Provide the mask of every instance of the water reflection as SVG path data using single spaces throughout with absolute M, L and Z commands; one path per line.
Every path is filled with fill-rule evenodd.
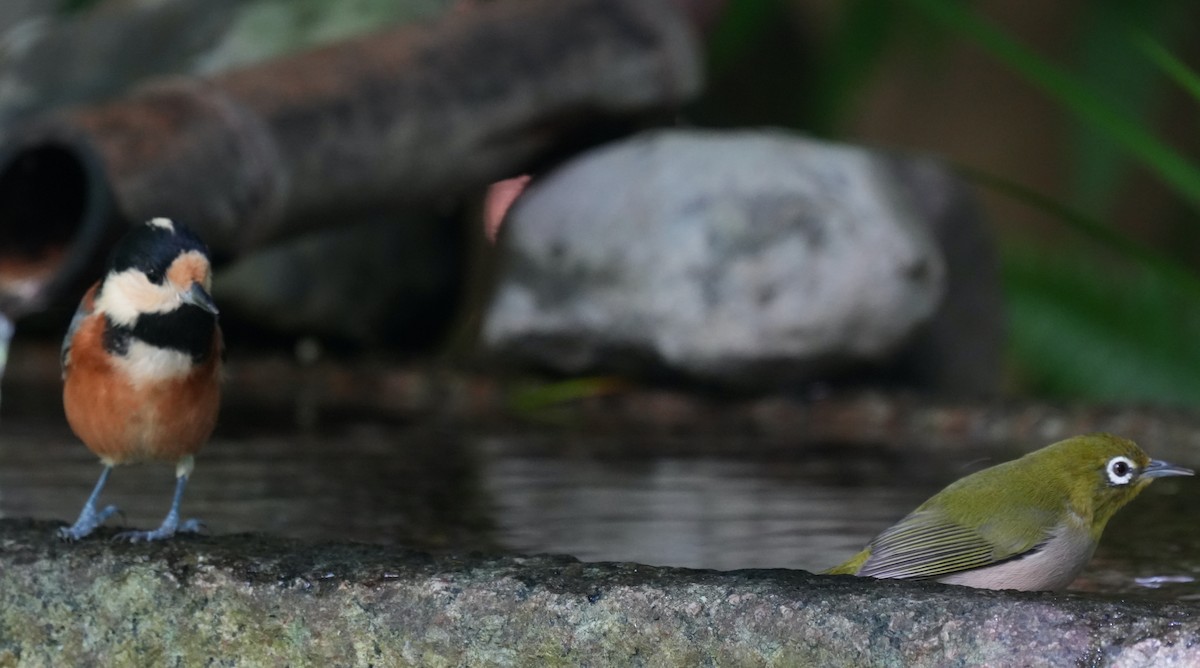
M 374 424 L 352 423 L 310 432 L 269 434 L 219 426 L 217 435 L 199 455 L 183 508 L 184 516 L 201 518 L 214 533 L 264 531 L 311 540 L 344 540 L 411 545 L 425 549 L 497 549 L 491 530 L 491 508 L 482 498 L 477 463 L 463 441 L 433 430 Z M 0 515 L 67 520 L 72 518 L 100 470 L 97 460 L 73 435 L 61 417 L 21 415 L 17 420 L 9 410 L 0 442 Z M 119 505 L 129 526 L 152 526 L 168 506 L 174 483 L 173 465 L 148 464 L 116 468 L 102 502 Z
M 691 459 L 674 458 L 629 462 L 588 459 L 511 456 L 494 444 L 485 479 L 489 495 L 497 510 L 498 532 L 510 548 L 531 552 L 553 549 L 587 560 L 629 560 L 651 564 L 723 569 L 758 567 L 824 569 L 858 550 L 882 526 L 894 519 L 895 508 L 911 507 L 922 501 L 922 489 L 870 484 L 851 489 L 810 474 L 802 461 L 748 462 L 713 458 Z
M 265 531 L 312 540 L 351 540 L 441 549 L 568 553 L 586 560 L 617 560 L 705 568 L 797 568 L 820 570 L 844 559 L 947 482 L 993 462 L 962 462 L 924 456 L 899 460 L 874 451 L 804 451 L 695 447 L 706 456 L 686 456 L 690 442 L 611 440 L 546 430 L 501 434 L 468 434 L 449 427 L 384 420 L 371 416 L 308 414 L 301 429 L 294 413 L 243 409 L 226 413 L 213 442 L 200 454 L 184 512 L 204 519 L 214 533 Z M 1184 599 L 1200 597 L 1200 536 L 1193 531 L 1200 508 L 1200 486 L 1189 480 L 1160 480 L 1112 521 L 1095 560 L 1073 588 L 1113 595 Z M 62 417 L 56 392 L 12 391 L 0 432 L 0 516 L 71 519 L 94 482 L 99 464 L 71 434 Z M 131 526 L 154 526 L 168 504 L 174 478 L 170 465 L 149 465 L 117 469 L 104 501 L 121 505 Z

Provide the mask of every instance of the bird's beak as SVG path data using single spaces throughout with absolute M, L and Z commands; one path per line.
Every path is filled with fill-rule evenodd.
M 183 303 L 193 305 L 202 309 L 214 315 L 219 313 L 217 306 L 210 295 L 205 290 L 200 283 L 193 283 L 190 289 L 181 295 Z
M 1190 476 L 1194 475 L 1194 470 L 1176 465 L 1160 460 L 1151 460 L 1149 464 L 1141 470 L 1141 477 L 1152 478 L 1174 476 Z

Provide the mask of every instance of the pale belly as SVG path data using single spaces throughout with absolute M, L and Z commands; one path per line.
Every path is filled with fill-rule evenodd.
M 953 574 L 938 579 L 939 582 L 989 589 L 1044 590 L 1055 590 L 1065 588 L 1078 576 L 1090 560 L 1097 546 L 1084 529 L 1073 529 L 1062 531 L 1051 539 L 1043 548 L 1030 555 L 991 566 Z

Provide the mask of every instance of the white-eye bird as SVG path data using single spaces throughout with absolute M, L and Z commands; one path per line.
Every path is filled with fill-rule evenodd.
M 1132 441 L 1108 434 L 1090 434 L 1066 439 L 1016 459 L 973 473 L 948 486 L 880 535 L 850 560 L 825 572 L 883 578 L 930 579 L 945 583 L 992 589 L 1055 590 L 1069 585 L 1090 561 L 1108 521 L 1157 477 L 1194 475 L 1191 470 L 1149 457 Z

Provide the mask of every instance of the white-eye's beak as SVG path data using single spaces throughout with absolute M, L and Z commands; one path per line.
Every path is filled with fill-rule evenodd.
M 217 307 L 211 296 L 205 290 L 200 283 L 193 283 L 190 289 L 182 294 L 181 298 L 183 303 L 193 305 L 213 314 L 217 315 L 219 312 Z
M 1160 460 L 1151 460 L 1149 464 L 1143 468 L 1140 475 L 1146 478 L 1152 478 L 1174 476 L 1190 476 L 1194 475 L 1194 470 L 1176 465 Z

